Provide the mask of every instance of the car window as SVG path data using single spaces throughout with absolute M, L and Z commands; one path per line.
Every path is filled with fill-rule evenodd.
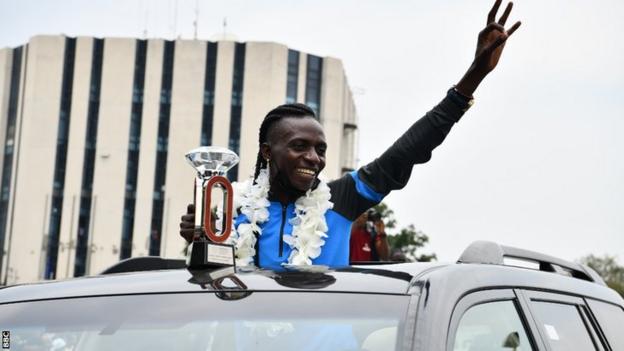
M 624 327 L 624 311 L 622 307 L 594 300 L 588 300 L 589 305 L 600 326 L 606 337 L 608 342 L 613 350 L 624 350 L 624 335 L 622 331 Z
M 507 351 L 511 350 L 520 351 L 525 351 L 532 350 L 531 344 L 528 337 L 515 305 L 513 301 L 497 301 L 476 305 L 467 310 L 461 319 L 455 336 L 454 351 Z
M 538 323 L 547 342 L 551 347 L 553 351 L 586 350 L 596 350 L 588 330 L 576 305 L 550 302 L 532 301 L 532 310 L 540 323 Z
M 11 332 L 11 345 L 17 349 L 51 349 L 56 346 L 74 350 L 200 350 L 204 351 L 253 350 L 363 350 L 365 345 L 372 350 L 394 350 L 403 327 L 405 314 L 409 303 L 409 296 L 333 293 L 268 293 L 254 292 L 239 300 L 221 300 L 215 293 L 194 293 L 115 296 L 29 302 L 0 305 L 0 325 Z

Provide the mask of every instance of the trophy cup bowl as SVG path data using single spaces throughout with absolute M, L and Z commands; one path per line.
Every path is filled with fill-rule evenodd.
M 234 246 L 225 243 L 231 232 L 233 213 L 232 203 L 233 191 L 231 184 L 225 176 L 228 170 L 235 166 L 239 161 L 239 157 L 232 151 L 223 147 L 209 146 L 204 146 L 189 151 L 185 156 L 190 165 L 196 170 L 194 193 L 195 215 L 195 236 L 189 250 L 190 254 L 187 260 L 188 268 L 218 268 L 228 266 L 235 266 Z M 213 198 L 213 190 L 221 190 L 223 194 L 223 200 L 221 208 L 221 215 L 212 212 Z M 220 228 L 215 224 L 221 222 Z
M 225 175 L 227 171 L 236 165 L 239 161 L 239 157 L 232 151 L 226 148 L 214 146 L 203 146 L 189 151 L 185 156 L 186 159 L 197 172 L 199 177 L 208 177 L 214 175 Z

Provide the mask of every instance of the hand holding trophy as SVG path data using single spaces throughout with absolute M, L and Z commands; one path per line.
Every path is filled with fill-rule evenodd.
M 195 218 L 195 236 L 189 247 L 189 254 L 186 265 L 190 268 L 217 268 L 231 266 L 235 266 L 234 246 L 225 243 L 232 231 L 233 207 L 233 191 L 231 183 L 225 176 L 226 172 L 239 162 L 239 158 L 233 151 L 220 147 L 211 146 L 197 148 L 188 152 L 185 156 L 187 160 L 197 172 L 194 190 Z M 222 200 L 219 207 L 213 197 L 218 191 L 222 191 Z

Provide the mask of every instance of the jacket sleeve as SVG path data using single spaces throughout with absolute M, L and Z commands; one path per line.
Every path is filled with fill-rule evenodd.
M 393 190 L 400 189 L 406 185 L 410 177 L 413 165 L 426 162 L 431 158 L 432 152 L 445 138 L 454 124 L 459 120 L 469 105 L 457 100 L 451 89 L 446 97 L 436 106 L 417 121 L 378 158 L 358 170 L 358 178 L 376 192 L 384 196 Z

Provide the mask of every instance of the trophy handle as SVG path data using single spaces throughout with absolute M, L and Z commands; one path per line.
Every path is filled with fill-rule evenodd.
M 204 221 L 204 226 L 205 232 L 209 239 L 214 242 L 219 243 L 226 241 L 231 233 L 231 229 L 233 216 L 233 189 L 231 184 L 224 176 L 213 176 L 208 181 L 205 188 Z M 218 235 L 213 231 L 211 221 L 212 223 L 211 199 L 212 195 L 212 191 L 215 186 L 219 186 L 222 187 L 225 194 L 226 203 L 224 205 L 225 213 L 222 234 Z

